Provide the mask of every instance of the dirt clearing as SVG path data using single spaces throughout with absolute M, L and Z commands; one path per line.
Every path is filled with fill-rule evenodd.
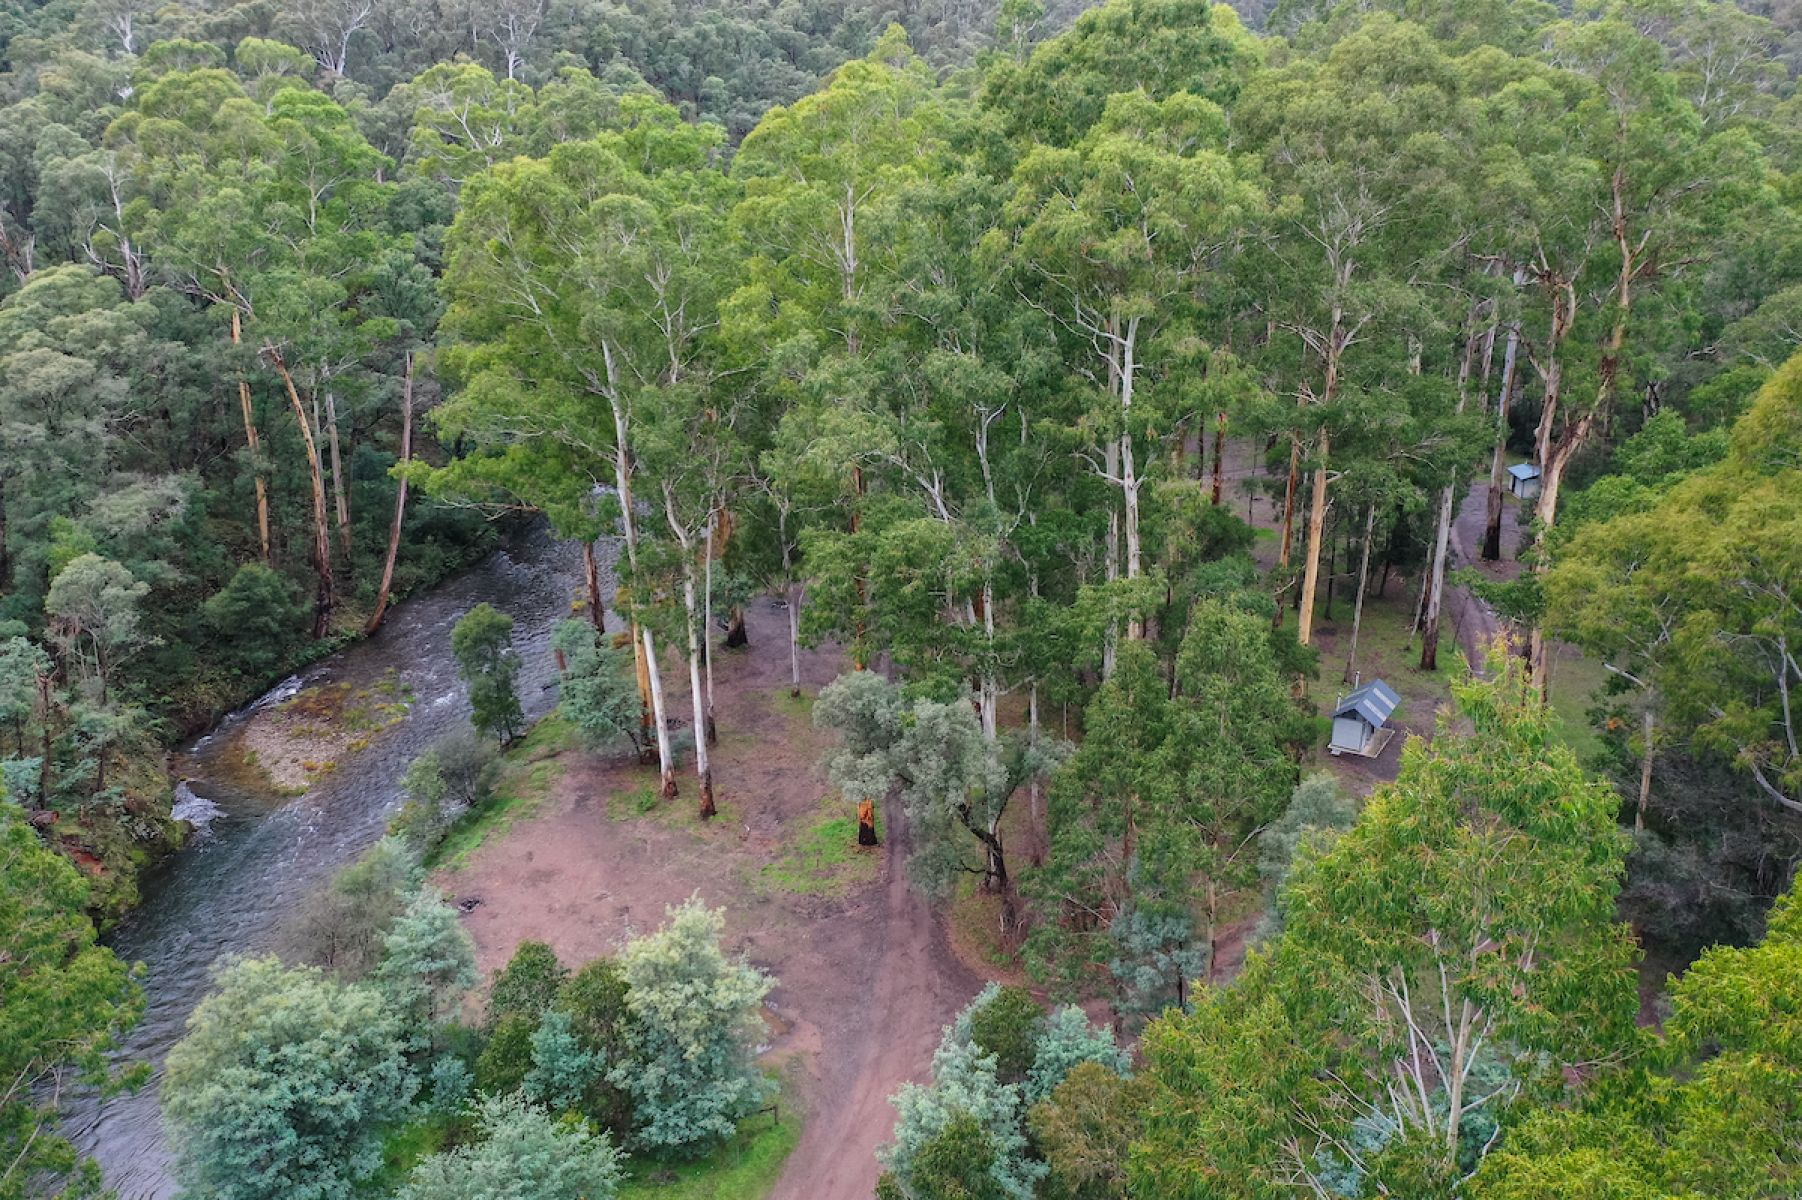
M 808 1110 L 802 1138 L 771 1195 L 776 1200 L 868 1200 L 878 1173 L 873 1151 L 893 1133 L 889 1095 L 905 1080 L 925 1081 L 940 1031 L 983 983 L 951 954 L 940 919 L 904 878 L 906 834 L 897 805 L 888 809 L 885 844 L 875 851 L 834 850 L 837 829 L 855 838 L 848 807 L 830 800 L 818 764 L 827 741 L 812 728 L 809 702 L 789 697 L 785 613 L 775 601 L 758 600 L 748 613 L 750 647 L 715 652 L 718 816 L 704 825 L 696 819 L 693 776 L 681 775 L 682 797 L 655 803 L 655 774 L 628 756 L 607 757 L 566 750 L 547 799 L 437 880 L 455 899 L 480 901 L 466 917 L 485 979 L 505 963 L 520 940 L 546 941 L 573 968 L 659 926 L 666 907 L 695 894 L 727 912 L 727 944 L 779 980 L 769 1002 L 774 1033 L 765 1061 L 792 1068 Z M 809 697 L 843 668 L 836 652 L 803 652 L 803 683 Z M 690 712 L 685 669 L 672 660 L 665 665 L 671 715 Z

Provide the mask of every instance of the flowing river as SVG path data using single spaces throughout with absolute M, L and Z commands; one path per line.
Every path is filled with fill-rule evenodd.
M 524 661 L 518 688 L 528 718 L 542 714 L 554 702 L 551 633 L 581 589 L 580 547 L 552 539 L 542 524 L 527 529 L 469 571 L 392 609 L 378 634 L 318 662 L 178 753 L 175 770 L 188 781 L 177 793 L 178 811 L 199 826 L 189 845 L 142 881 L 143 904 L 107 938 L 122 960 L 144 963 L 146 1012 L 125 1043 L 129 1058 L 151 1062 L 158 1075 L 137 1093 L 74 1106 L 66 1124 L 74 1141 L 97 1159 L 121 1200 L 162 1200 L 177 1193 L 158 1111 L 157 1086 L 163 1056 L 184 1031 L 186 1018 L 208 990 L 210 965 L 223 955 L 271 951 L 285 919 L 311 892 L 378 838 L 401 801 L 399 779 L 412 758 L 467 719 L 468 706 L 450 651 L 451 627 L 465 611 L 485 600 L 515 618 L 514 644 Z M 234 741 L 248 714 L 315 684 L 377 685 L 393 673 L 412 693 L 408 715 L 325 773 L 298 799 L 247 782 Z

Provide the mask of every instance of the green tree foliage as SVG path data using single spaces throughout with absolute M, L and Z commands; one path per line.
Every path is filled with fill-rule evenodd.
M 487 1016 L 491 1025 L 509 1015 L 522 1015 L 535 1025 L 552 1006 L 570 975 L 550 946 L 542 942 L 525 941 L 520 943 L 505 967 L 496 974 L 488 999 Z
M 45 611 L 52 624 L 53 634 L 66 659 L 76 664 L 83 677 L 97 685 L 102 702 L 106 699 L 108 683 L 122 661 L 145 644 L 141 606 L 150 586 L 134 578 L 128 568 L 94 554 L 80 554 L 55 574 L 45 601 Z
M 577 1109 L 605 1067 L 597 1054 L 583 1047 L 573 1031 L 571 1016 L 565 1012 L 553 1010 L 545 1014 L 532 1038 L 532 1065 L 522 1081 L 523 1092 L 531 1099 L 543 1104 L 553 1112 L 567 1112 Z
M 845 800 L 874 803 L 899 781 L 915 845 L 909 865 L 918 880 L 935 894 L 946 894 L 960 872 L 976 873 L 1010 905 L 1008 866 L 1000 823 L 1011 800 L 1028 781 L 1062 759 L 1066 749 L 1057 739 L 1037 739 L 1011 731 L 1004 736 L 986 737 L 968 703 L 919 699 L 907 704 L 896 687 L 871 671 L 844 674 L 823 689 L 814 706 L 814 725 L 841 733 L 842 743 L 827 759 L 827 774 Z
M 761 1032 L 759 1008 L 774 981 L 748 964 L 728 958 L 719 942 L 725 916 L 693 899 L 669 910 L 664 928 L 628 944 L 617 959 L 632 1020 L 625 1033 L 629 1056 L 609 1069 L 609 1081 L 632 1096 L 636 1124 L 634 1140 L 645 1149 L 694 1155 L 725 1138 L 769 1095 L 769 1085 L 750 1057 Z
M 1176 697 L 1152 650 L 1141 642 L 1122 645 L 1113 676 L 1098 690 L 1086 716 L 1084 741 L 1053 782 L 1051 853 L 1032 889 L 1042 919 L 1027 948 L 1039 971 L 1075 987 L 1086 971 L 1108 963 L 1128 1007 L 1143 1012 L 1184 1000 L 1187 978 L 1211 970 L 1212 946 L 1222 922 L 1258 880 L 1253 834 L 1279 813 L 1298 773 L 1289 750 L 1311 733 L 1289 698 L 1266 621 L 1222 599 L 1199 601 L 1175 661 Z
M 552 643 L 564 656 L 565 664 L 559 688 L 559 710 L 581 730 L 585 738 L 597 748 L 627 740 L 641 756 L 650 748 L 643 743 L 642 709 L 633 672 L 632 652 L 606 643 L 591 623 L 571 619 L 558 625 Z
M 495 736 L 504 744 L 513 741 L 524 723 L 515 683 L 521 663 L 511 645 L 514 619 L 483 602 L 464 615 L 452 630 L 452 651 L 469 692 L 472 709 L 471 721 L 479 733 Z
M 384 936 L 384 956 L 373 978 L 414 1043 L 431 1042 L 435 1028 L 453 1017 L 464 995 L 477 981 L 474 943 L 443 894 L 429 885 L 417 890 Z
M 17 1200 L 36 1195 L 45 1179 L 68 1181 L 71 1196 L 98 1183 L 91 1165 L 83 1166 L 58 1129 L 58 1101 L 77 1083 L 108 1087 L 136 1082 L 141 1071 L 121 1068 L 108 1058 L 120 1034 L 136 1022 L 143 1001 L 131 972 L 96 940 L 94 927 L 84 911 L 89 888 L 75 868 L 43 846 L 19 807 L 5 798 L 0 784 L 0 928 L 6 929 L 7 961 L 0 969 L 0 1069 L 12 1083 L 0 1104 L 0 1152 L 7 1166 L 0 1170 L 0 1198 Z
M 294 953 L 304 962 L 322 968 L 345 982 L 359 981 L 374 971 L 384 955 L 387 935 L 405 910 L 418 882 L 418 857 L 411 845 L 394 836 L 382 839 L 303 902 L 290 930 Z
M 1027 991 L 990 982 L 946 1029 L 934 1059 L 931 1085 L 906 1084 L 892 1099 L 898 1114 L 895 1142 L 878 1154 L 887 1169 L 878 1188 L 879 1195 L 912 1198 L 971 1195 L 1030 1196 L 1046 1175 L 1046 1164 L 1028 1154 L 1024 1123 L 1028 1106 L 1053 1093 L 1082 1064 L 1098 1064 L 1107 1072 L 1126 1072 L 1130 1065 L 1109 1030 L 1092 1027 L 1081 1010 L 1070 1005 L 1047 1015 Z
M 1130 1075 L 1131 1067 L 1129 1055 L 1118 1045 L 1111 1028 L 1091 1024 L 1083 1010 L 1072 1004 L 1056 1008 L 1046 1016 L 1033 1051 L 1032 1062 L 1025 1079 L 1024 1095 L 1029 1104 L 1036 1104 L 1050 1096 L 1079 1065 L 1086 1063 L 1097 1064 L 1119 1075 Z
M 1774 906 L 1764 941 L 1748 948 L 1719 947 L 1706 952 L 1671 989 L 1671 1016 L 1640 1062 L 1610 1071 L 1576 1107 L 1543 1109 L 1526 1120 L 1482 1169 L 1471 1192 L 1484 1200 L 1530 1200 L 1576 1194 L 1625 1197 L 1708 1196 L 1731 1200 L 1764 1200 L 1791 1191 L 1802 1169 L 1793 1151 L 1802 1132 L 1791 1098 L 1802 1076 L 1802 1058 L 1797 1052 L 1798 955 L 1802 955 L 1802 910 L 1793 889 Z
M 1129 1195 L 1126 1166 L 1131 1145 L 1142 1133 L 1152 1094 L 1150 1081 L 1128 1077 L 1099 1060 L 1077 1063 L 1057 1087 L 1029 1111 L 1028 1122 L 1032 1136 L 1047 1164 L 1047 1173 L 1040 1187 L 1041 1194 L 1053 1200 L 1124 1200 Z
M 1258 868 L 1273 896 L 1278 896 L 1295 864 L 1307 853 L 1320 851 L 1335 836 L 1354 825 L 1359 805 L 1356 797 L 1343 792 L 1334 776 L 1323 772 L 1305 777 L 1296 787 L 1285 810 L 1259 833 Z
M 1022 987 L 1007 987 L 985 991 L 982 999 L 972 1006 L 968 1014 L 969 1038 L 978 1051 L 995 1057 L 997 1076 L 1007 1083 L 1020 1084 L 1035 1064 L 1037 1044 L 1044 1027 L 1045 1015 L 1037 1001 Z
M 441 841 L 450 826 L 466 813 L 489 802 L 499 767 L 496 749 L 492 743 L 470 731 L 461 731 L 446 736 L 409 764 L 400 782 L 408 800 L 390 824 L 390 833 L 405 840 L 421 859 Z
M 1584 776 L 1569 751 L 1550 739 L 1547 715 L 1515 667 L 1495 660 L 1496 679 L 1467 681 L 1456 689 L 1464 732 L 1448 716 L 1430 746 L 1410 745 L 1397 781 L 1373 794 L 1356 826 L 1294 869 L 1286 894 L 1284 934 L 1231 985 L 1205 995 L 1190 1015 L 1169 1014 L 1146 1034 L 1148 1071 L 1160 1092 L 1132 1161 L 1133 1186 L 1171 1195 L 1268 1196 L 1300 1177 L 1328 1195 L 1352 1195 L 1377 1186 L 1410 1195 L 1456 1195 L 1485 1153 L 1505 1137 L 1515 1097 L 1567 1090 L 1569 1065 L 1595 1061 L 1632 1041 L 1637 1003 L 1627 931 L 1612 920 L 1624 852 L 1609 788 Z
M 1043 1174 L 1044 1166 L 1028 1157 L 1023 1125 L 1024 1108 L 1020 1086 L 999 1081 L 995 1057 L 978 1049 L 965 1032 L 949 1027 L 932 1061 L 932 1085 L 905 1084 L 892 1100 L 897 1112 L 895 1142 L 878 1153 L 887 1173 L 889 1194 L 910 1198 L 933 1194 L 919 1189 L 933 1186 L 945 1168 L 950 1153 L 943 1139 L 949 1129 L 967 1123 L 982 1135 L 956 1135 L 956 1143 L 987 1157 L 989 1168 L 983 1185 L 1012 1200 L 1031 1200 L 1035 1181 Z M 916 1165 L 924 1172 L 923 1180 L 915 1180 Z
M 1797 856 L 1795 822 L 1802 809 L 1802 756 L 1797 756 L 1798 720 L 1788 695 L 1802 680 L 1794 647 L 1802 643 L 1802 613 L 1793 602 L 1802 563 L 1795 554 L 1802 513 L 1796 499 L 1802 480 L 1795 461 L 1802 437 L 1802 364 L 1792 359 L 1761 390 L 1751 409 L 1733 426 L 1726 457 L 1666 488 L 1648 489 L 1622 513 L 1581 526 L 1560 549 L 1545 583 L 1549 626 L 1612 663 L 1627 687 L 1626 724 L 1635 733 L 1640 824 L 1648 829 L 1640 861 L 1671 864 L 1682 894 L 1712 892 L 1702 880 L 1734 879 L 1738 891 L 1770 897 L 1785 881 L 1759 862 L 1775 851 L 1786 862 Z M 1718 898 L 1701 902 L 1717 918 L 1695 933 L 1755 932 L 1755 918 L 1742 911 L 1721 913 Z M 1683 770 L 1686 757 L 1727 767 L 1748 785 L 1748 796 Z M 1657 929 L 1680 935 L 1690 931 L 1659 918 Z M 1738 842 L 1749 842 L 1754 851 L 1736 863 Z M 1670 780 L 1654 766 L 1663 746 Z
M 1223 105 L 1230 104 L 1261 62 L 1261 48 L 1227 7 L 1204 0 L 1117 0 L 1086 11 L 1067 34 L 1044 43 L 1023 63 L 999 63 L 985 81 L 984 102 L 1003 113 L 1013 136 L 1061 147 L 1075 143 L 1100 120 L 1109 98 L 1138 86 L 1155 102 L 1183 92 Z
M 160 1095 L 184 1182 L 199 1193 L 231 1200 L 289 1197 L 345 1198 L 382 1166 L 382 1133 L 406 1114 L 418 1085 L 403 1056 L 401 1028 L 379 993 L 363 986 L 338 984 L 315 968 L 288 969 L 272 958 L 230 962 L 218 973 L 217 988 L 191 1015 L 187 1035 L 169 1053 Z
M 533 1064 L 533 1037 L 539 1022 L 523 1012 L 507 1012 L 487 1027 L 487 1040 L 473 1066 L 473 1084 L 478 1091 L 489 1096 L 505 1096 L 520 1090 Z
M 403 1200 L 593 1200 L 613 1200 L 623 1175 L 617 1153 L 604 1135 L 596 1136 L 579 1123 L 560 1120 L 516 1095 L 492 1097 L 474 1107 L 473 1115 L 482 1132 L 479 1141 L 423 1159 L 397 1194 Z
M 959 1112 L 921 1146 L 908 1163 L 906 1184 L 891 1170 L 878 1180 L 876 1195 L 879 1200 L 1006 1200 L 1012 1195 L 994 1175 L 997 1151 L 992 1138 L 973 1115 Z
M 291 584 L 278 573 L 259 563 L 242 563 L 225 587 L 206 600 L 202 616 L 211 634 L 225 647 L 230 667 L 248 680 L 265 680 L 287 662 L 304 626 L 300 606 Z
M 572 974 L 557 992 L 553 1011 L 566 1015 L 578 1044 L 602 1068 L 593 1074 L 582 1102 L 582 1111 L 620 1138 L 631 1132 L 631 1096 L 606 1079 L 606 1065 L 624 1061 L 629 1048 L 628 1031 L 633 1018 L 628 999 L 629 987 L 617 962 L 610 958 L 596 958 Z

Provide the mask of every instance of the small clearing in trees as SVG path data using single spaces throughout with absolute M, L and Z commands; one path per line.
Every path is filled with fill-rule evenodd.
M 828 812 L 819 762 L 827 741 L 812 726 L 809 706 L 788 698 L 787 615 L 770 601 L 760 599 L 747 609 L 749 648 L 716 651 L 718 816 L 703 825 L 695 815 L 693 774 L 678 775 L 683 794 L 673 802 L 641 803 L 655 794 L 655 768 L 641 767 L 630 753 L 562 752 L 546 799 L 436 880 L 455 898 L 480 896 L 482 904 L 465 916 L 486 980 L 524 939 L 547 941 L 572 968 L 659 926 L 666 908 L 697 892 L 707 903 L 727 909 L 727 944 L 780 981 L 769 1000 L 774 1038 L 765 1061 L 792 1067 L 806 1115 L 800 1139 L 771 1195 L 772 1200 L 867 1200 L 879 1169 L 873 1151 L 891 1136 L 894 1115 L 887 1098 L 906 1080 L 925 1081 L 941 1029 L 983 984 L 951 953 L 940 918 L 904 877 L 906 830 L 897 804 L 882 812 L 884 845 L 830 856 L 816 846 L 823 822 L 842 815 L 847 841 L 855 840 L 855 811 Z M 812 694 L 845 666 L 835 650 L 802 651 L 804 682 Z M 669 711 L 686 711 L 687 697 L 676 691 Z M 684 673 L 672 669 L 665 678 L 678 685 Z

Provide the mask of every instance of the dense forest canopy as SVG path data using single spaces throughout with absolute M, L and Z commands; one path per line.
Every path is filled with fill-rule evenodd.
M 944 899 L 966 878 L 995 900 L 1002 941 L 1047 990 L 1106 1003 L 1141 1065 L 1077 1016 L 986 993 L 940 1046 L 932 1085 L 903 1094 L 884 1196 L 1780 1196 L 1797 1183 L 1794 872 L 1802 847 L 1802 107 L 1802 8 L 1692 0 L 1319 3 L 762 0 L 300 0 L 232 5 L 0 0 L 0 769 L 8 888 L 55 887 L 27 919 L 90 974 L 68 1050 L 17 1057 L 24 1081 L 92 1074 L 135 1001 L 127 978 L 67 922 L 129 906 L 135 866 L 176 836 L 159 749 L 386 618 L 391 601 L 472 561 L 509 516 L 540 518 L 586 556 L 578 622 L 557 632 L 564 714 L 594 745 L 628 742 L 657 769 L 656 798 L 716 814 L 714 646 L 742 644 L 752 595 L 784 598 L 795 696 L 803 646 L 841 647 L 851 669 L 813 702 L 831 784 L 873 844 L 879 806 L 905 814 L 913 883 Z M 344 1083 L 381 1098 L 345 1131 L 344 1189 L 375 1173 L 381 1140 L 425 1092 L 481 1096 L 474 1140 L 417 1174 L 407 1194 L 438 1195 L 508 1141 L 566 1149 L 597 1193 L 618 1181 L 610 1135 L 641 1154 L 721 1139 L 762 1099 L 745 1021 L 769 980 L 718 951 L 718 921 L 697 906 L 624 955 L 607 1024 L 541 1004 L 428 1067 L 474 968 L 411 846 L 357 971 L 254 960 L 232 966 L 175 1072 L 189 1182 L 244 1185 L 218 1075 L 286 1028 L 267 998 L 291 991 L 324 1017 L 367 1012 Z M 1462 652 L 1452 606 L 1468 593 L 1495 607 L 1504 636 L 1364 807 L 1305 774 L 1335 675 L 1355 685 L 1367 591 L 1408 580 L 1410 669 L 1431 677 Z M 452 647 L 482 735 L 511 744 L 522 731 L 511 617 L 484 604 L 458 624 Z M 70 1167 L 47 1111 L 8 1093 L 0 1146 L 27 1149 L 0 1184 Z M 721 982 L 722 1033 L 683 1023 L 653 955 Z M 1643 952 L 1682 969 L 1661 1031 L 1637 1029 L 1633 967 Z M 1586 656 L 1604 681 L 1575 720 L 1545 711 L 1559 656 Z M 423 773 L 408 818 L 435 845 L 448 785 Z M 1254 916 L 1259 943 L 1230 982 L 1226 945 Z M 1339 583 L 1352 632 L 1322 653 Z M 601 542 L 618 549 L 618 592 L 602 588 Z

